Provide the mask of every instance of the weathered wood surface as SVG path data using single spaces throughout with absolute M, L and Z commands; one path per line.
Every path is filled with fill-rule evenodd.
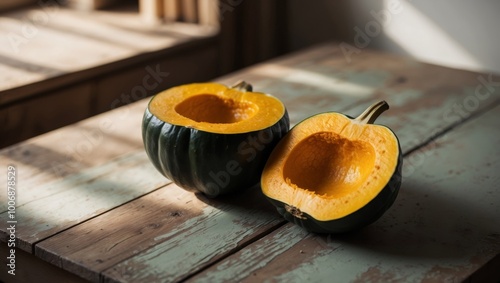
M 12 276 L 6 273 L 3 268 L 0 272 L 0 281 L 7 283 L 53 282 L 76 283 L 84 283 L 89 281 L 67 271 L 62 270 L 52 264 L 35 257 L 31 254 L 20 250 L 16 250 L 16 269 L 15 276 Z M 0 247 L 0 254 L 5 255 L 9 255 L 9 248 L 5 245 L 1 244 Z
M 33 195 L 40 193 L 40 185 L 62 179 L 92 167 L 101 165 L 122 155 L 128 154 L 143 148 L 140 128 L 142 113 L 147 104 L 146 99 L 137 103 L 131 104 L 85 120 L 68 127 L 62 128 L 7 148 L 0 151 L 0 165 L 3 171 L 9 165 L 16 165 L 19 176 L 18 180 L 19 186 L 23 193 L 17 196 L 18 205 L 34 199 Z M 3 200 L 0 204 L 0 214 L 7 210 L 6 204 Z M 6 190 L 0 190 L 0 196 L 2 200 L 6 199 Z
M 98 281 L 103 270 L 105 280 L 146 281 L 156 281 L 169 282 L 179 280 L 211 263 L 277 225 L 281 225 L 284 221 L 275 214 L 274 210 L 263 197 L 258 188 L 253 188 L 240 195 L 214 200 L 190 193 L 172 184 L 145 196 L 44 241 L 36 247 L 36 255 L 65 269 L 93 281 Z M 145 260 L 150 260 L 151 268 L 135 269 Z
M 318 279 L 333 268 L 315 269 L 315 264 L 326 264 L 333 257 L 345 267 L 339 277 L 351 275 L 349 263 L 371 272 L 365 278 L 382 281 L 402 262 L 432 242 L 428 235 L 417 234 L 411 225 L 434 232 L 451 233 L 438 217 L 440 226 L 432 227 L 433 214 L 462 217 L 462 198 L 467 196 L 464 187 L 477 183 L 466 183 L 472 172 L 460 177 L 439 179 L 436 168 L 428 165 L 443 162 L 444 177 L 454 165 L 462 166 L 467 155 L 453 155 L 462 151 L 446 136 L 474 134 L 482 133 L 480 120 L 486 119 L 485 130 L 492 137 L 498 136 L 498 129 L 491 126 L 498 108 L 480 116 L 498 104 L 499 83 L 482 84 L 482 80 L 497 82 L 499 77 L 437 67 L 390 55 L 365 50 L 348 65 L 335 44 L 328 44 L 275 60 L 223 77 L 219 81 L 230 84 L 242 78 L 254 85 L 254 89 L 276 95 L 286 104 L 293 124 L 317 112 L 338 111 L 354 116 L 373 100 L 386 99 L 392 108 L 377 121 L 394 129 L 406 154 L 403 190 L 395 205 L 383 219 L 352 238 L 311 235 L 291 225 L 282 226 L 284 222 L 256 190 L 248 191 L 247 195 L 216 200 L 205 199 L 177 188 L 153 170 L 142 151 L 140 136 L 140 123 L 146 100 L 122 110 L 119 109 L 1 151 L 0 165 L 15 164 L 19 172 L 19 223 L 23 223 L 17 236 L 22 247 L 48 262 L 93 281 L 179 280 L 220 278 L 241 272 L 242 279 L 252 280 L 254 274 L 265 277 L 282 274 L 285 281 L 299 274 L 290 271 L 295 267 Z M 436 262 L 447 258 L 445 249 L 440 253 L 415 257 L 413 271 L 408 278 L 417 280 L 429 263 L 436 267 L 436 274 L 446 276 L 466 276 L 455 269 L 469 253 L 483 247 L 491 249 L 489 256 L 499 251 L 494 240 L 470 247 L 450 266 L 438 266 Z M 94 138 L 101 141 L 83 153 L 67 149 L 69 145 Z M 416 205 L 425 207 L 422 192 L 439 183 L 442 189 L 433 194 L 428 193 L 430 211 L 416 210 Z M 467 140 L 485 149 L 497 145 L 498 141 L 472 137 Z M 498 170 L 498 159 L 490 162 L 485 174 L 493 178 Z M 450 197 L 458 204 L 444 199 L 455 185 L 464 195 Z M 406 247 L 408 254 L 398 252 L 406 242 L 392 243 L 407 238 L 411 247 Z M 111 131 L 95 131 L 107 121 L 112 123 Z M 47 162 L 64 165 L 60 171 L 46 166 Z M 475 240 L 484 230 L 470 232 L 469 240 Z M 471 163 L 470 168 L 482 170 L 486 163 Z M 477 197 L 488 197 L 487 193 L 476 188 Z M 483 207 L 471 198 L 466 205 Z M 477 260 L 472 266 L 480 267 L 486 256 Z M 488 211 L 470 216 L 491 217 Z M 435 136 L 444 134 L 438 143 L 431 141 Z M 260 255 L 260 249 L 269 251 L 269 257 Z M 446 240 L 437 234 L 436 245 Z M 436 212 L 436 207 L 444 207 L 448 212 Z M 463 126 L 457 127 L 464 119 L 471 119 Z M 475 227 L 469 222 L 457 227 Z M 498 187 L 486 182 L 493 186 L 493 194 L 498 194 Z M 444 247 L 457 247 L 455 241 Z M 1 227 L 2 235 L 5 240 L 5 229 Z M 350 255 L 351 261 L 341 261 Z M 385 232 L 388 238 L 379 239 Z M 419 148 L 429 142 L 429 147 Z M 0 196 L 6 198 L 4 190 Z
M 192 278 L 192 282 L 253 282 L 257 281 L 282 282 L 326 282 L 333 277 L 338 282 L 461 282 L 470 277 L 474 279 L 483 274 L 471 275 L 500 253 L 500 177 L 498 173 L 500 161 L 500 136 L 498 126 L 500 106 L 496 108 L 440 137 L 420 151 L 406 157 L 405 161 L 413 155 L 419 155 L 423 161 L 420 167 L 404 177 L 400 193 L 393 207 L 380 220 L 359 233 L 343 235 L 316 235 L 305 232 L 296 226 L 289 224 L 243 249 Z M 496 265 L 497 272 L 481 279 L 500 279 L 500 271 Z
M 60 86 L 62 81 L 70 83 L 100 72 L 105 72 L 112 68 L 118 69 L 137 61 L 137 56 L 148 57 L 149 53 L 161 50 L 174 51 L 167 48 L 183 44 L 187 46 L 204 38 L 210 38 L 216 36 L 217 28 L 184 23 L 178 23 L 151 27 L 145 24 L 134 7 L 129 5 L 124 7 L 120 13 L 105 10 L 95 11 L 90 14 L 76 11 L 58 5 L 54 2 L 40 2 L 33 8 L 10 12 L 0 17 L 0 93 L 0 105 L 29 96 L 34 91 L 40 91 Z M 39 50 L 44 50 L 44 55 L 40 56 Z
M 90 169 L 64 179 L 38 187 L 39 191 L 35 192 L 32 199 L 20 204 L 16 208 L 16 220 L 21 223 L 16 230 L 16 238 L 18 242 L 18 247 L 26 251 L 31 252 L 34 244 L 61 231 L 129 201 L 148 193 L 166 184 L 168 180 L 158 173 L 150 162 L 145 152 L 141 151 L 130 155 L 126 155 L 115 160 L 95 168 Z M 0 215 L 0 221 L 6 224 L 9 219 L 9 212 Z M 2 229 L 1 239 L 6 242 L 7 234 Z
M 193 81 L 204 81 L 214 78 L 218 73 L 218 38 L 217 27 L 178 22 L 152 26 L 144 23 L 137 10 L 137 3 L 126 3 L 109 10 L 102 10 L 85 13 L 60 5 L 55 1 L 32 1 L 33 6 L 3 14 L 0 18 L 0 90 L 0 149 L 4 147 L 70 124 L 150 95 L 169 87 Z M 205 62 L 192 68 L 192 62 Z M 117 98 L 121 104 L 113 103 Z M 141 1 L 149 3 L 154 1 Z

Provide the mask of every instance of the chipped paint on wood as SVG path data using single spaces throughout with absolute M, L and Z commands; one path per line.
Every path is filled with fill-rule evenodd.
M 156 236 L 154 240 L 163 241 L 155 246 L 103 272 L 105 281 L 150 281 L 171 282 L 180 280 L 192 273 L 201 269 L 205 266 L 237 248 L 245 242 L 250 240 L 264 231 L 282 223 L 282 219 L 270 209 L 262 209 L 259 205 L 246 203 L 245 205 L 241 205 L 245 201 L 253 199 L 244 195 L 238 197 L 240 205 L 236 205 L 229 203 L 214 203 L 205 207 L 202 215 L 196 216 L 165 234 Z
M 58 234 L 36 245 L 35 254 L 39 257 L 75 274 L 94 282 L 99 281 L 100 272 L 153 246 L 196 224 L 203 214 L 203 210 L 207 205 L 201 201 L 192 193 L 182 189 L 173 183 L 160 189 L 110 211 L 79 225 Z
M 332 280 L 340 282 L 416 282 L 427 281 L 454 282 L 463 280 L 500 253 L 499 226 L 491 223 L 500 223 L 500 187 L 494 177 L 498 175 L 500 156 L 500 137 L 498 133 L 498 118 L 500 114 L 500 106 L 477 118 L 468 122 L 435 142 L 447 141 L 439 150 L 439 154 L 425 155 L 424 163 L 414 171 L 412 175 L 404 178 L 400 194 L 393 207 L 377 222 L 357 233 L 344 235 L 331 235 L 326 237 L 327 244 L 339 247 L 334 250 L 327 248 L 318 248 L 314 250 L 314 256 L 306 259 L 296 256 L 295 266 L 284 272 L 269 264 L 242 279 L 250 281 L 257 276 L 262 276 L 270 282 L 327 282 Z M 266 243 L 265 238 L 241 250 L 235 257 L 226 259 L 237 263 L 246 250 L 255 250 L 260 243 Z M 306 237 L 292 245 L 299 246 L 314 242 L 323 236 Z M 274 257 L 274 261 L 285 261 L 291 257 L 283 250 L 282 254 Z M 202 279 L 209 276 L 213 277 L 217 267 L 213 268 L 198 276 Z M 252 261 L 245 262 L 249 266 L 258 265 L 262 258 L 257 257 Z M 273 241 L 268 241 L 268 244 L 258 248 L 265 250 L 273 246 Z M 219 276 L 229 277 L 233 270 L 223 271 Z M 477 178 L 479 174 L 485 176 L 479 183 Z M 428 145 L 422 152 L 432 149 L 432 145 Z M 222 260 L 221 265 L 227 262 Z M 455 172 L 461 172 L 458 176 Z
M 298 242 L 308 235 L 309 233 L 302 229 L 296 226 L 288 225 L 288 226 L 278 230 L 248 247 L 233 255 L 224 260 L 215 266 L 208 269 L 199 276 L 190 279 L 189 282 L 240 282 L 245 279 L 251 278 L 257 280 L 256 273 L 259 269 L 263 268 L 268 265 L 277 257 L 285 251 L 293 247 Z M 294 256 L 300 256 L 299 253 Z
M 38 256 L 92 280 L 181 280 L 201 270 L 193 279 L 213 278 L 223 280 L 233 275 L 245 281 L 284 281 L 288 282 L 321 281 L 422 281 L 463 279 L 500 251 L 499 232 L 494 224 L 499 222 L 499 196 L 498 107 L 462 125 L 405 158 L 401 193 L 393 207 L 379 221 L 356 234 L 341 236 L 310 235 L 288 223 L 266 236 L 262 235 L 282 224 L 284 220 L 264 206 L 257 209 L 263 199 L 250 199 L 231 202 L 198 199 L 182 206 L 155 210 L 140 209 L 142 204 L 168 188 L 163 188 L 149 195 L 150 191 L 168 182 L 155 171 L 143 153 L 121 158 L 99 168 L 87 169 L 140 146 L 140 118 L 145 105 L 143 101 L 125 116 L 120 108 L 104 115 L 112 121 L 123 119 L 114 132 L 103 132 L 105 141 L 87 156 L 77 156 L 60 150 L 67 133 L 72 141 L 85 129 L 98 130 L 101 120 L 95 118 L 35 139 L 27 143 L 2 151 L 0 163 L 20 163 L 19 172 L 25 174 L 19 210 L 24 225 L 18 230 L 22 247 L 30 251 L 34 242 L 42 240 L 36 250 Z M 318 112 L 335 111 L 354 116 L 375 100 L 386 99 L 392 107 L 376 122 L 390 126 L 399 137 L 404 152 L 421 145 L 448 127 L 463 123 L 464 118 L 484 112 L 499 101 L 499 87 L 493 84 L 487 87 L 491 95 L 478 99 L 476 89 L 480 84 L 477 73 L 448 69 L 416 62 L 392 55 L 365 50 L 350 63 L 346 64 L 341 52 L 334 44 L 327 44 L 266 63 L 221 78 L 229 84 L 243 77 L 258 90 L 274 94 L 287 105 L 293 123 Z M 52 159 L 77 164 L 55 176 L 45 165 L 44 152 Z M 133 211 L 131 218 L 149 223 L 142 228 L 140 221 L 126 226 L 127 215 Z M 182 221 L 172 223 L 172 228 L 164 224 L 180 214 Z M 174 216 L 162 219 L 161 211 L 169 211 Z M 70 238 L 81 239 L 86 235 L 92 238 L 81 240 L 81 247 Z M 68 241 L 69 246 L 58 246 L 58 240 Z M 134 136 L 128 139 L 129 128 L 135 128 Z M 24 155 L 25 150 L 34 150 L 35 155 Z M 233 254 L 239 248 L 254 240 L 252 244 Z M 457 105 L 468 111 L 460 114 Z M 122 225 L 113 225 L 116 216 Z M 0 191 L 1 200 L 5 198 L 5 191 Z M 269 251 L 269 259 L 260 251 Z M 140 159 L 135 165 L 127 162 Z M 142 243 L 134 245 L 134 239 Z M 0 221 L 6 220 L 2 213 Z

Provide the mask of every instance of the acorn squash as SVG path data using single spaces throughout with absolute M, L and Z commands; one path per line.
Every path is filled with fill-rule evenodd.
M 298 124 L 279 142 L 267 162 L 262 174 L 261 187 L 264 194 L 277 208 L 278 212 L 286 219 L 303 227 L 312 232 L 325 233 L 341 233 L 359 229 L 377 220 L 393 203 L 398 193 L 401 183 L 402 154 L 397 136 L 388 127 L 372 124 L 381 113 L 389 108 L 385 100 L 371 106 L 357 118 L 351 118 L 342 114 L 333 112 L 320 114 L 308 118 Z
M 283 103 L 275 97 L 264 93 L 252 92 L 252 86 L 244 82 L 241 82 L 229 88 L 221 84 L 213 83 L 200 83 L 177 86 L 162 92 L 153 97 L 145 111 L 142 126 L 142 135 L 145 149 L 151 161 L 159 172 L 184 189 L 202 192 L 211 197 L 250 187 L 259 183 L 262 170 L 272 150 L 278 142 L 289 130 L 289 119 L 287 111 Z

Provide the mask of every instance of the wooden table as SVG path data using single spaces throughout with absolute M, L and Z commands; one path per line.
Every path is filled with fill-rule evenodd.
M 392 106 L 377 122 L 391 127 L 399 137 L 404 155 L 403 183 L 397 201 L 381 219 L 358 233 L 347 235 L 315 235 L 284 221 L 262 195 L 258 187 L 245 191 L 244 195 L 213 199 L 184 191 L 159 174 L 150 163 L 142 147 L 140 125 L 147 99 L 49 133 L 0 151 L 3 181 L 9 165 L 15 166 L 17 186 L 15 216 L 16 276 L 7 275 L 6 264 L 2 264 L 1 281 L 28 280 L 40 282 L 57 276 L 78 282 L 80 277 L 95 282 L 166 282 L 177 281 L 200 282 L 242 281 L 315 282 L 459 282 L 470 279 L 498 281 L 500 265 L 500 76 L 450 69 L 422 63 L 392 55 L 365 50 L 352 56 L 349 64 L 336 43 L 329 43 L 240 71 L 216 80 L 228 84 L 243 79 L 253 84 L 254 89 L 274 94 L 286 104 L 293 124 L 317 112 L 336 111 L 355 116 L 374 101 L 384 99 Z M 0 209 L 2 262 L 6 262 L 8 207 L 6 185 L 2 184 Z

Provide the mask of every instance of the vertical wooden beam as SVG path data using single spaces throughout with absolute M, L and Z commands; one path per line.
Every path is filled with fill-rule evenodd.
M 197 3 L 198 4 L 197 0 L 183 0 L 182 3 L 182 17 L 184 22 L 195 23 L 199 22 L 198 21 L 198 13 L 197 8 L 198 10 Z
M 220 0 L 219 6 L 221 49 L 221 65 L 222 73 L 226 73 L 283 54 L 287 49 L 287 24 L 286 22 L 287 4 L 286 0 L 260 0 L 244 1 Z
M 244 6 L 246 2 L 242 2 L 238 7 L 231 4 L 235 1 L 220 0 L 219 7 L 220 34 L 219 39 L 220 40 L 219 47 L 219 56 L 220 60 L 219 69 L 220 74 L 226 74 L 236 69 L 241 66 L 240 62 L 242 58 L 238 55 L 242 54 L 240 50 L 241 45 L 240 36 L 243 24 L 241 18 L 243 14 L 242 6 Z
M 253 14 L 259 14 L 259 20 L 255 22 L 253 31 L 254 50 L 252 56 L 248 58 L 250 64 L 254 64 L 271 58 L 284 52 L 286 48 L 287 35 L 286 28 L 286 22 L 287 4 L 286 0 L 257 0 L 254 5 L 254 12 L 246 16 L 247 21 L 252 21 Z
M 199 22 L 201 25 L 218 26 L 219 24 L 219 11 L 218 7 L 219 0 L 198 0 L 198 8 Z
M 178 21 L 181 17 L 181 1 L 179 0 L 163 0 L 163 12 L 164 18 L 166 22 L 173 22 Z
M 163 1 L 161 0 L 139 0 L 139 9 L 141 17 L 146 24 L 158 24 L 162 22 L 164 8 L 163 10 Z

